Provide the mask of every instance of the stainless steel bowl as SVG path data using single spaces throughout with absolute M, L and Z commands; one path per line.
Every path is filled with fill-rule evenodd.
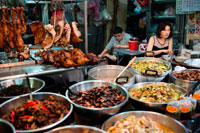
M 184 88 L 187 90 L 189 90 L 191 87 L 192 89 L 195 84 L 196 83 L 198 82 L 196 81 L 189 81 L 187 80 L 179 79 L 174 76 L 175 72 L 171 72 L 169 75 L 170 79 L 170 83 L 171 82 Z M 187 72 L 188 71 L 197 70 L 199 69 L 187 69 Z M 186 70 L 184 70 L 180 72 L 186 71 Z
M 157 58 L 147 57 L 140 57 L 136 59 L 135 62 L 144 60 L 148 61 L 152 61 L 164 63 L 169 66 L 169 70 L 167 72 L 160 74 L 162 75 L 152 76 L 148 75 L 146 76 L 139 71 L 135 69 L 132 67 L 131 67 L 133 71 L 135 74 L 135 81 L 136 83 L 145 82 L 158 82 L 163 81 L 168 74 L 172 71 L 172 68 L 171 63 L 168 62 L 168 61 Z
M 114 126 L 114 125 L 117 121 L 125 118 L 129 116 L 135 115 L 137 117 L 143 116 L 147 116 L 152 119 L 152 120 L 165 126 L 169 128 L 175 132 L 178 133 L 187 133 L 187 130 L 183 124 L 182 124 L 178 121 L 165 115 L 159 113 L 146 111 L 131 111 L 129 112 L 124 112 L 116 115 L 110 118 L 106 121 L 103 123 L 102 128 L 103 130 L 107 131 L 110 127 Z
M 22 130 L 16 132 L 19 132 L 23 133 L 38 132 L 42 132 L 46 130 L 48 130 L 56 126 L 64 121 L 69 117 L 72 112 L 73 108 L 72 104 L 67 100 L 65 96 L 59 94 L 47 92 L 39 92 L 37 93 L 33 93 L 33 99 L 42 100 L 49 98 L 49 96 L 54 96 L 55 99 L 63 103 L 69 108 L 70 108 L 69 113 L 65 115 L 62 119 L 50 125 L 44 127 L 31 130 Z M 22 104 L 26 103 L 26 101 L 30 98 L 28 94 L 25 95 L 19 96 L 18 96 L 9 100 L 5 102 L 0 105 L 0 116 L 1 116 L 7 113 L 11 113 L 9 112 L 16 107 L 21 105 Z
M 0 87 L 1 85 L 0 89 L 3 89 L 8 87 L 12 85 L 23 85 L 23 86 L 28 88 L 28 86 L 26 78 L 17 78 L 19 79 L 15 79 L 5 80 L 0 82 Z M 35 88 L 35 90 L 31 91 L 34 93 L 39 91 L 45 86 L 45 82 L 42 80 L 37 78 L 31 77 L 29 79 L 30 83 L 30 87 L 33 88 Z M 9 99 L 12 98 L 17 97 L 15 96 L 0 96 L 0 101 L 4 101 Z M 24 95 L 23 93 L 22 95 Z M 18 96 L 20 96 L 19 94 Z
M 128 94 L 127 90 L 120 85 L 112 83 L 113 82 L 107 82 L 99 80 L 90 80 L 86 81 L 80 82 L 71 86 L 70 87 L 69 89 L 74 93 L 82 91 L 86 91 L 99 86 L 107 85 L 118 90 L 122 93 L 122 95 L 126 97 L 124 101 L 121 103 L 115 106 L 106 108 L 91 108 L 83 106 L 82 106 L 71 101 L 68 90 L 66 92 L 66 96 L 69 101 L 74 105 L 74 109 L 76 113 L 77 112 L 78 115 L 87 120 L 94 121 L 103 121 L 107 118 L 105 117 L 109 117 L 112 115 L 116 114 L 120 109 L 128 100 L 129 95 Z
M 149 110 L 153 111 L 164 112 L 166 108 L 167 104 L 168 103 L 158 103 L 148 102 L 144 102 L 134 98 L 129 95 L 130 102 L 132 103 L 135 108 Z M 176 90 L 180 90 L 183 94 L 186 93 L 186 90 L 183 88 L 179 86 L 175 85 L 171 83 L 157 82 L 158 83 L 166 84 L 166 86 L 168 86 L 170 88 L 175 88 Z M 133 86 L 132 87 L 128 89 L 128 93 L 131 90 L 133 90 L 144 86 L 148 84 L 150 84 L 153 82 L 144 82 L 142 83 L 138 83 Z
M 48 133 L 106 133 L 105 131 L 95 127 L 90 126 L 76 125 L 73 125 L 69 126 L 59 127 L 57 128 L 47 132 Z
M 113 82 L 120 72 L 125 68 L 124 66 L 114 65 L 104 65 L 102 66 L 98 66 L 93 68 L 88 71 L 88 79 L 91 80 L 101 80 L 109 82 Z M 125 76 L 128 77 L 128 82 L 121 85 L 124 86 L 122 87 L 128 88 L 134 84 L 135 80 L 134 72 L 132 70 L 128 69 L 119 77 Z
M 13 125 L 9 122 L 5 120 L 1 119 L 0 120 L 0 129 L 1 133 L 15 133 L 16 131 Z

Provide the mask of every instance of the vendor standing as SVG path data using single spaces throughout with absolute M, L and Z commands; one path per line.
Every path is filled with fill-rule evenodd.
M 113 36 L 109 42 L 106 47 L 98 56 L 100 59 L 104 57 L 106 57 L 111 60 L 111 61 L 116 62 L 117 58 L 113 53 L 114 52 L 111 52 L 112 50 L 113 49 L 126 48 L 130 47 L 128 45 L 129 40 L 131 37 L 132 36 L 127 33 L 123 32 L 123 31 L 121 27 L 115 27 L 112 32 L 113 34 Z M 110 55 L 109 52 L 110 52 L 112 53 Z
M 172 52 L 173 41 L 172 37 L 173 33 L 173 29 L 171 24 L 167 21 L 163 21 L 165 22 L 161 22 L 157 29 L 156 36 L 154 36 L 150 37 L 149 42 L 147 47 L 147 51 L 152 51 L 154 52 L 154 56 L 157 57 L 162 57 L 162 55 L 167 54 L 170 56 L 171 56 Z M 153 54 L 151 53 L 147 53 L 147 56 L 153 56 Z

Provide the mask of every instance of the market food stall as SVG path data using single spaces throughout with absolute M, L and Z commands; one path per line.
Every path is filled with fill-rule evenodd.
M 160 132 L 177 132 L 184 133 L 196 131 L 200 129 L 199 125 L 195 125 L 200 120 L 200 88 L 199 84 L 200 76 L 199 59 L 185 58 L 179 62 L 174 55 L 165 58 L 143 57 L 145 51 L 125 49 L 117 49 L 116 53 L 129 55 L 135 59 L 128 68 L 123 66 L 115 65 L 108 65 L 100 60 L 97 55 L 88 51 L 87 25 L 85 25 L 85 39 L 82 38 L 82 33 L 76 21 L 68 22 L 64 19 L 65 17 L 59 9 L 64 9 L 62 5 L 62 1 L 58 0 L 59 10 L 53 9 L 51 20 L 46 25 L 41 21 L 34 21 L 28 24 L 34 38 L 33 44 L 25 44 L 22 37 L 27 29 L 23 15 L 24 7 L 9 8 L 6 6 L 2 6 L 2 23 L 0 23 L 0 27 L 3 31 L 0 35 L 6 39 L 0 40 L 0 76 L 0 123 L 4 128 L 0 126 L 0 130 L 4 131 L 6 126 L 10 128 L 11 132 L 57 132 L 61 131 L 66 132 L 116 132 L 118 131 L 127 132 L 131 129 L 132 132 L 138 132 L 142 131 L 147 132 L 155 131 Z M 81 78 L 75 71 L 80 71 L 84 73 L 84 78 L 79 82 L 69 82 L 63 77 L 67 76 L 75 78 Z M 188 67 L 193 67 L 196 69 L 191 69 L 175 70 L 176 65 Z M 96 9 L 99 1 L 95 0 L 89 5 Z M 84 51 L 76 46 L 82 42 L 85 42 Z M 45 1 L 46 7 L 43 9 L 48 9 L 48 5 L 51 1 Z M 46 79 L 55 77 L 47 83 Z M 81 1 L 69 1 L 76 4 Z M 13 30 L 13 35 L 6 34 Z M 85 23 L 87 23 L 87 17 L 85 17 Z M 27 3 L 32 4 L 33 0 Z M 185 56 L 185 52 L 181 57 Z M 83 2 L 87 5 L 85 0 Z

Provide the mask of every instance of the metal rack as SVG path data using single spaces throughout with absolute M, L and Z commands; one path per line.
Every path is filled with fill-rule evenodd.
M 76 2 L 84 2 L 84 34 L 85 32 L 84 36 L 85 34 L 84 38 L 85 42 L 84 46 L 85 50 L 85 53 L 88 53 L 88 27 L 87 14 L 88 10 L 87 12 L 87 0 L 63 0 L 61 1 L 69 3 Z M 43 4 L 47 7 L 47 5 L 51 3 L 51 1 L 50 0 L 48 1 L 40 1 L 36 4 Z M 35 4 L 37 3 L 34 1 L 27 1 L 26 4 Z
M 182 38 L 180 33 L 182 33 L 182 31 L 184 28 L 181 23 L 184 23 L 179 20 L 183 20 L 184 16 L 182 15 L 177 15 L 177 14 L 174 16 L 166 16 L 158 15 L 154 15 L 155 12 L 155 6 L 161 7 L 166 6 L 172 5 L 174 8 L 175 11 L 176 9 L 176 0 L 149 0 L 149 4 L 148 5 L 146 14 L 147 16 L 147 26 L 146 30 L 147 38 L 150 38 L 153 34 L 156 31 L 152 31 L 153 24 L 155 24 L 155 22 L 160 22 L 166 20 L 172 22 L 174 27 L 176 27 L 172 30 L 174 31 L 173 38 L 173 45 L 175 45 L 182 40 L 178 38 Z M 158 9 L 156 8 L 158 11 L 159 9 L 158 7 Z

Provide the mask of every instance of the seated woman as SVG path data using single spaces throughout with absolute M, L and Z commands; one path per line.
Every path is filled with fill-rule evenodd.
M 154 36 L 150 37 L 150 39 L 147 47 L 147 51 L 153 51 L 154 53 L 154 57 L 162 57 L 162 55 L 167 54 L 170 56 L 172 54 L 173 38 L 172 40 L 173 30 L 172 26 L 169 22 L 165 21 L 163 22 L 161 22 L 157 29 L 156 36 Z M 147 56 L 153 56 L 153 54 L 147 52 Z

